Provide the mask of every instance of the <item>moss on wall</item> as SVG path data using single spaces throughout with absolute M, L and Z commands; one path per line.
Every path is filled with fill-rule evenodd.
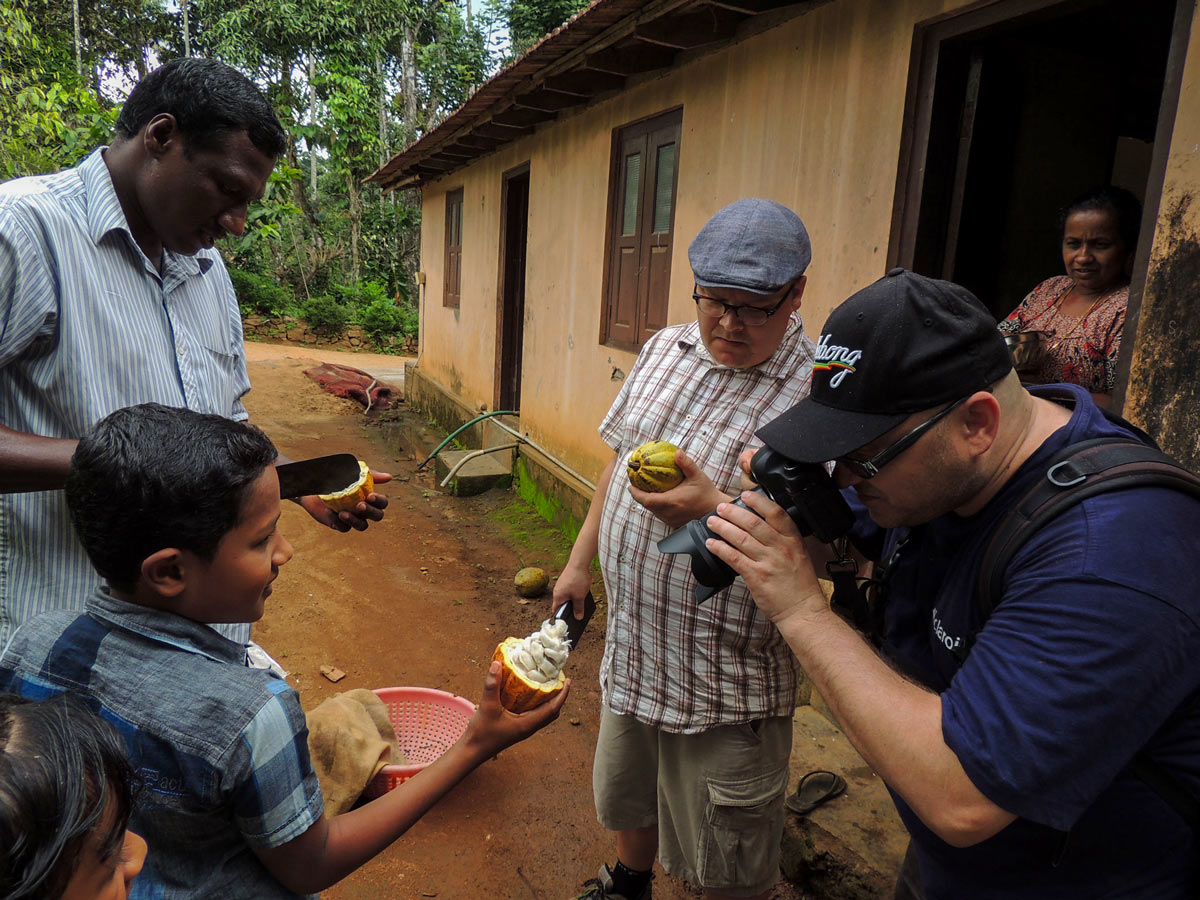
M 518 455 L 515 464 L 514 485 L 519 496 L 535 510 L 538 514 L 572 541 L 578 536 L 586 511 L 586 506 L 580 514 L 576 504 L 563 495 L 569 492 L 556 479 L 550 478 L 545 470 L 534 464 L 525 457 Z

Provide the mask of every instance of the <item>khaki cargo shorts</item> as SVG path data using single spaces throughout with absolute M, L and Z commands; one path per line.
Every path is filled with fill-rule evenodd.
M 667 872 L 706 889 L 737 896 L 755 896 L 777 884 L 793 725 L 791 717 L 774 717 L 687 735 L 666 732 L 603 708 L 593 771 L 593 785 L 599 822 L 612 831 L 658 826 L 659 860 Z

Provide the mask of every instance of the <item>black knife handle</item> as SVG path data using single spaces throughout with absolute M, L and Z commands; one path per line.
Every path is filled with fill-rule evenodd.
M 584 610 L 582 618 L 575 618 L 573 611 L 573 603 L 569 599 L 555 611 L 554 619 L 566 621 L 568 625 L 567 638 L 570 642 L 571 650 L 576 649 L 582 635 L 596 608 L 596 603 L 590 590 L 584 598 Z

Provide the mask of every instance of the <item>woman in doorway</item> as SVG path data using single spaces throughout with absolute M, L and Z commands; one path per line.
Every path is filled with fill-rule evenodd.
M 1100 406 L 1110 407 L 1115 378 L 1116 363 L 1125 317 L 1132 260 L 1140 225 L 1141 207 L 1134 195 L 1120 187 L 1106 186 L 1088 192 L 1067 205 L 1062 217 L 1062 253 L 1066 275 L 1051 277 L 1035 287 L 999 326 L 1005 334 L 1040 332 L 1039 347 L 1030 370 L 1022 376 L 1036 383 L 1073 382 L 1086 388 Z

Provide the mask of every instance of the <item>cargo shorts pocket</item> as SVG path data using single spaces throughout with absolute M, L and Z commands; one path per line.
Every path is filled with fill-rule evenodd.
M 708 797 L 697 855 L 698 876 L 705 889 L 748 888 L 774 881 L 777 875 L 783 820 L 783 806 L 789 772 L 786 766 L 778 770 L 749 779 L 731 780 L 710 777 L 707 782 Z

